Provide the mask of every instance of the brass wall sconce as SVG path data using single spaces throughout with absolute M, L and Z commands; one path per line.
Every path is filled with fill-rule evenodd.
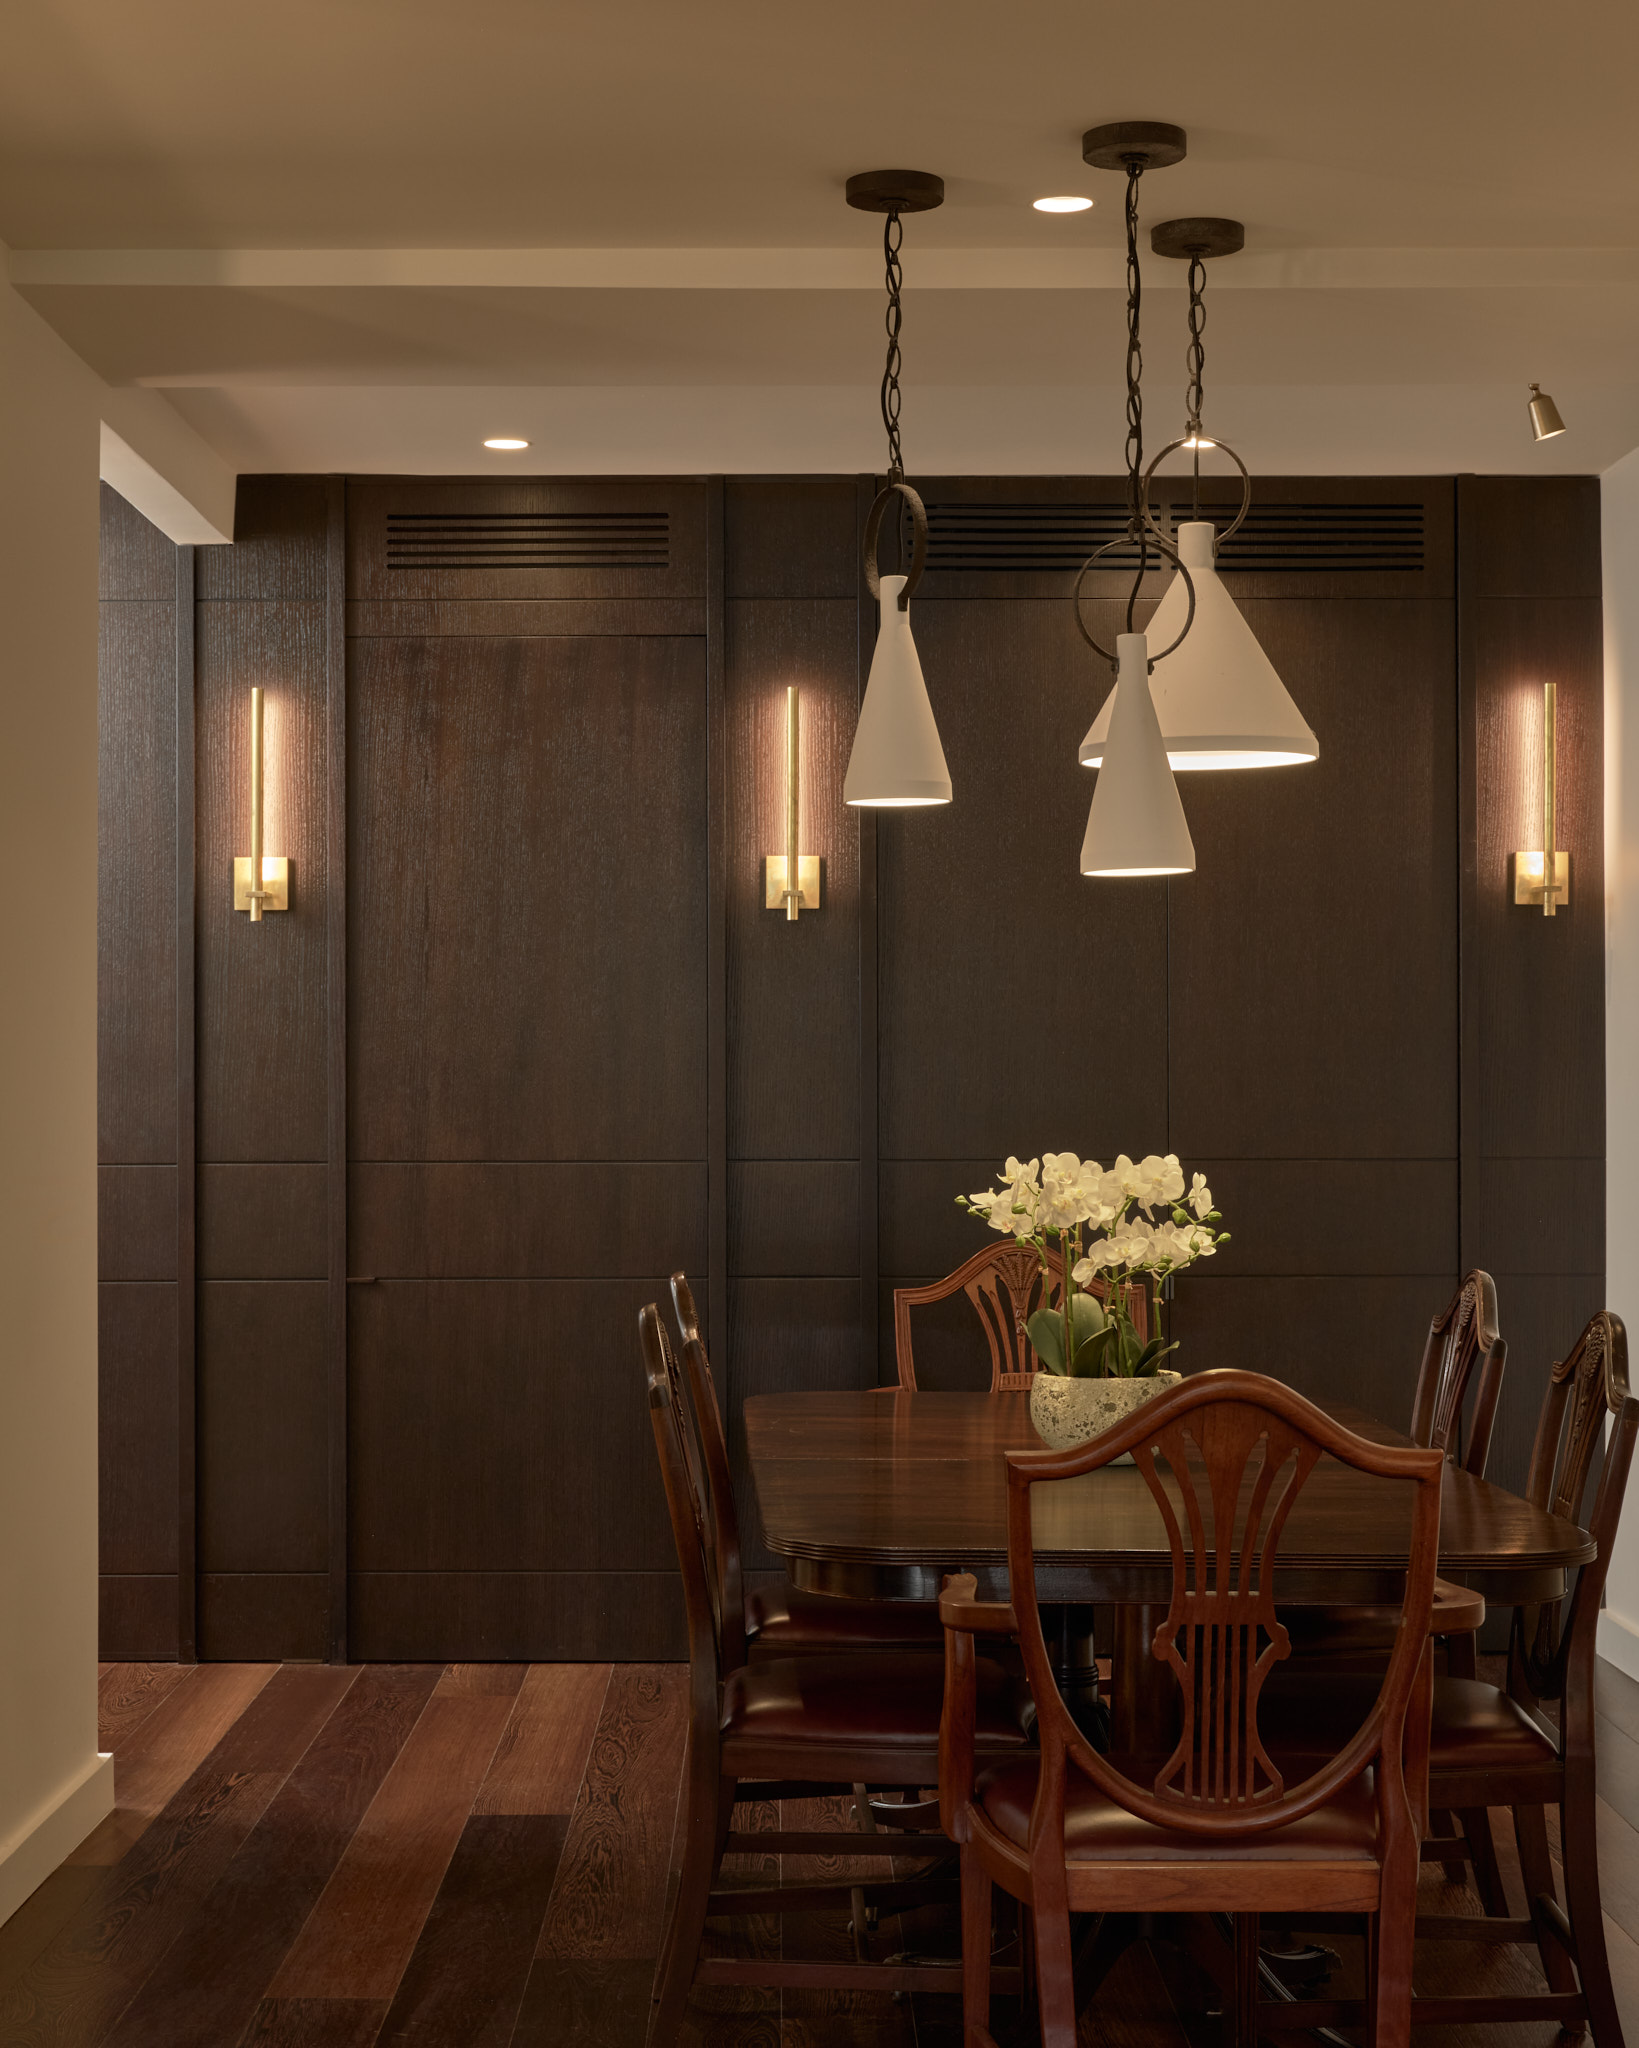
M 256 687 L 251 690 L 252 785 L 251 790 L 251 855 L 234 859 L 234 910 L 248 912 L 251 922 L 260 922 L 265 911 L 286 911 L 289 907 L 289 862 L 286 857 L 270 856 L 263 853 L 264 801 L 263 689 Z
M 800 737 L 799 689 L 793 684 L 786 691 L 786 731 L 785 852 L 764 857 L 764 908 L 784 911 L 788 921 L 796 921 L 801 910 L 816 910 L 821 904 L 823 862 L 819 856 L 799 853 Z
M 1540 905 L 1544 916 L 1553 917 L 1559 905 L 1568 905 L 1570 892 L 1570 854 L 1556 848 L 1556 684 L 1544 683 L 1543 766 L 1543 846 L 1541 851 L 1517 851 L 1513 856 L 1515 905 Z M 1547 880 L 1550 859 L 1552 866 L 1551 886 Z

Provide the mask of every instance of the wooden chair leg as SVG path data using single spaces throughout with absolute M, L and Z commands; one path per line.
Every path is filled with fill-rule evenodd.
M 963 1845 L 960 1858 L 964 2048 L 985 2048 L 992 2038 L 989 2032 L 991 1956 L 992 1881 L 970 1846 Z
M 1498 1862 L 1487 1808 L 1461 1809 L 1457 1815 L 1472 1859 L 1476 1883 L 1486 1915 L 1496 1917 L 1507 1917 L 1509 1912 L 1507 1897 Z
M 1563 1862 L 1568 1916 L 1577 1950 L 1577 1964 L 1596 2048 L 1623 2048 L 1623 2032 L 1611 1980 L 1604 1928 L 1598 1869 L 1594 1799 L 1591 1786 L 1583 1792 L 1569 1794 L 1561 1809 Z
M 1400 1877 L 1384 1869 L 1379 1912 L 1373 1917 L 1374 1937 L 1371 1947 L 1371 2048 L 1410 2048 L 1415 1936 L 1417 1864 L 1411 1864 Z
M 1073 1950 L 1068 1909 L 1060 1905 L 1046 1905 L 1038 1900 L 1034 1911 L 1037 2002 L 1042 2048 L 1077 2048 L 1077 2004 Z
M 1234 1917 L 1235 1941 L 1234 1966 L 1234 2048 L 1257 2048 L 1260 1986 L 1260 1916 L 1255 1913 L 1237 1913 Z
M 1557 1902 L 1544 1810 L 1540 1805 L 1513 1808 L 1513 1823 L 1526 1895 L 1526 1911 L 1539 1927 L 1537 1942 L 1543 1972 L 1552 1992 L 1573 1992 L 1578 1988 L 1576 1974 L 1558 1942 L 1540 1930 L 1535 1901 L 1542 1895 Z M 1568 1888 L 1569 1856 L 1566 1863 Z
M 1367 2012 L 1365 2038 L 1368 2048 L 1377 2048 L 1380 2005 L 1379 1996 L 1379 1937 L 1381 1916 L 1379 1912 L 1366 1915 L 1365 1930 L 1365 1983 Z
M 730 1779 L 715 1785 L 704 1769 L 695 1768 L 692 1761 L 685 1784 L 684 1843 L 655 1980 L 645 2048 L 672 2048 L 678 2037 L 704 1929 L 707 1905 L 720 1865 L 719 1836 L 726 1833 L 721 1814 L 732 1811 L 734 1784 Z

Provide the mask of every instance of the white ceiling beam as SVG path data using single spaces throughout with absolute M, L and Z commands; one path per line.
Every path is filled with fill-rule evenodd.
M 14 286 L 270 289 L 301 288 L 804 290 L 882 292 L 882 259 L 876 247 L 736 248 L 427 249 L 12 250 L 9 277 Z M 1607 248 L 1320 248 L 1252 251 L 1211 264 L 1214 289 L 1334 290 L 1536 288 L 1639 284 L 1639 249 Z M 1125 290 L 1124 255 L 1114 248 L 957 248 L 932 246 L 906 252 L 906 290 Z M 1145 277 L 1152 289 L 1183 289 L 1183 265 L 1152 256 Z

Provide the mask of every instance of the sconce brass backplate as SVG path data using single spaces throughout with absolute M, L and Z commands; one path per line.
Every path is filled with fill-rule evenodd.
M 1542 909 L 1544 900 L 1544 854 L 1539 851 L 1520 851 L 1512 855 L 1513 879 L 1513 900 L 1516 905 L 1527 905 Z M 1568 905 L 1570 894 L 1570 853 L 1559 849 L 1554 855 L 1554 883 L 1553 900 L 1556 905 Z
M 799 908 L 806 911 L 820 908 L 823 886 L 823 858 L 816 855 L 800 855 L 798 861 Z M 785 911 L 786 907 L 786 855 L 767 855 L 764 860 L 764 909 Z
M 289 906 L 289 860 L 285 857 L 263 856 L 263 913 L 288 911 Z M 234 858 L 234 907 L 236 911 L 249 912 L 251 908 L 252 865 L 250 856 Z

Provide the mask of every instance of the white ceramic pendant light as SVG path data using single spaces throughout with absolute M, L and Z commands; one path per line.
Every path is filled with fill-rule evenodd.
M 1156 661 L 1175 660 L 1195 624 L 1191 572 L 1181 565 L 1177 581 L 1186 599 L 1176 630 L 1165 638 L 1134 630 L 1133 609 L 1150 555 L 1179 559 L 1170 541 L 1148 533 L 1143 519 L 1141 351 L 1139 329 L 1141 293 L 1137 239 L 1137 187 L 1146 168 L 1178 162 L 1185 153 L 1184 131 L 1155 123 L 1121 123 L 1090 131 L 1083 139 L 1084 158 L 1098 167 L 1123 170 L 1126 176 L 1127 302 L 1127 457 L 1129 512 L 1128 535 L 1093 552 L 1077 580 L 1074 603 L 1077 626 L 1094 651 L 1111 658 L 1087 627 L 1081 611 L 1081 588 L 1088 571 L 1105 555 L 1117 550 L 1137 554 L 1136 572 L 1126 606 L 1126 631 L 1117 637 L 1113 663 L 1118 676 L 1109 703 L 1108 731 L 1079 860 L 1081 874 L 1099 877 L 1167 876 L 1194 871 L 1194 848 L 1168 758 L 1151 686 L 1152 646 Z
M 1193 844 L 1169 762 L 1151 691 L 1147 637 L 1142 633 L 1118 636 L 1118 677 L 1113 691 L 1109 764 L 1098 776 L 1080 857 L 1083 875 L 1117 877 L 1156 876 L 1193 872 L 1195 865 Z
M 947 804 L 952 800 L 952 785 L 910 625 L 909 600 L 921 576 L 927 555 L 927 518 L 919 495 L 905 483 L 899 432 L 899 337 L 901 325 L 900 214 L 937 208 L 943 197 L 943 181 L 928 173 L 889 170 L 850 177 L 845 191 L 850 206 L 887 215 L 884 236 L 887 291 L 887 358 L 882 387 L 882 416 L 888 439 L 889 459 L 885 487 L 872 504 L 864 532 L 864 560 L 868 586 L 879 601 L 879 630 L 844 784 L 844 802 L 862 808 L 908 808 Z M 877 546 L 884 513 L 902 502 L 910 509 L 914 549 L 908 575 L 878 576 Z
M 1194 582 L 1195 618 L 1187 636 L 1154 676 L 1154 700 L 1168 760 L 1174 771 L 1266 767 L 1312 761 L 1318 757 L 1318 742 L 1216 571 L 1214 556 L 1216 530 L 1210 521 L 1185 521 L 1176 528 L 1180 555 Z M 1163 647 L 1178 636 L 1188 601 L 1183 578 L 1175 574 L 1147 628 L 1150 639 Z M 1081 764 L 1097 768 L 1103 759 L 1115 698 L 1112 691 L 1080 746 Z
M 1151 644 L 1166 645 L 1177 636 L 1192 595 L 1195 615 L 1186 640 L 1155 679 L 1155 704 L 1170 763 L 1175 771 L 1282 766 L 1316 760 L 1319 743 L 1216 571 L 1216 526 L 1200 517 L 1199 488 L 1201 451 L 1221 448 L 1239 469 L 1244 485 L 1242 509 L 1227 531 L 1238 529 L 1250 500 L 1250 479 L 1238 455 L 1203 429 L 1205 259 L 1237 252 L 1245 242 L 1241 223 L 1220 218 L 1190 218 L 1166 222 L 1152 230 L 1151 245 L 1156 254 L 1189 260 L 1189 386 L 1185 432 L 1151 461 L 1144 482 L 1144 512 L 1154 532 L 1148 504 L 1150 478 L 1161 461 L 1178 448 L 1192 453 L 1196 516 L 1176 528 L 1180 559 L 1190 573 L 1190 587 L 1176 574 L 1148 626 Z M 1078 755 L 1083 765 L 1098 767 L 1104 756 L 1114 701 L 1113 692 L 1082 742 Z
M 884 575 L 879 582 L 880 627 L 844 784 L 844 801 L 850 805 L 880 808 L 904 808 L 950 803 L 952 786 L 909 621 L 909 612 L 898 601 L 908 579 L 901 575 Z

